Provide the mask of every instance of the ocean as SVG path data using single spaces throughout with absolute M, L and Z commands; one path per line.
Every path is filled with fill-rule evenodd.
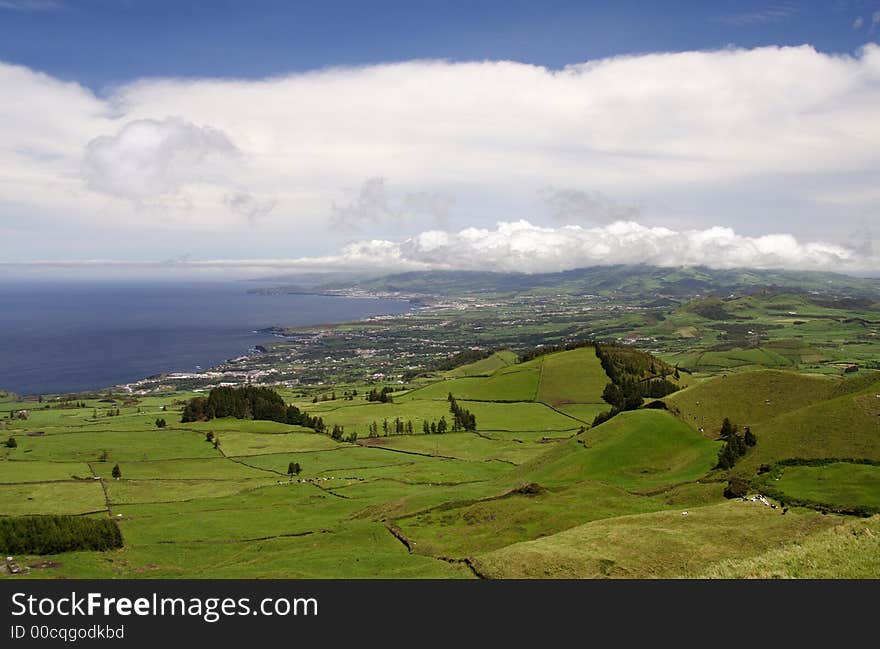
M 374 315 L 404 313 L 413 307 L 408 301 L 291 294 L 263 295 L 246 292 L 264 285 L 247 282 L 151 283 L 123 282 L 28 282 L 0 282 L 0 389 L 23 395 L 73 392 L 102 388 L 166 372 L 205 369 L 241 354 L 256 345 L 277 340 L 273 335 L 255 331 L 273 326 L 297 326 L 346 321 Z

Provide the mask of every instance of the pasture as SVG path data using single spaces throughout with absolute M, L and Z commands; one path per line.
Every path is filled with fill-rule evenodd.
M 834 532 L 846 520 L 802 506 L 783 513 L 761 504 L 723 499 L 727 475 L 715 469 L 719 447 L 715 431 L 725 416 L 754 430 L 759 442 L 729 473 L 753 479 L 759 465 L 795 457 L 878 457 L 876 382 L 867 374 L 851 381 L 772 370 L 738 373 L 697 382 L 665 399 L 671 410 L 642 409 L 624 412 L 591 429 L 593 417 L 610 409 L 600 396 L 609 380 L 591 347 L 542 355 L 521 364 L 511 352 L 499 352 L 393 395 L 390 403 L 369 402 L 363 397 L 378 384 L 321 387 L 317 403 L 292 391 L 281 391 L 288 402 L 325 421 L 326 432 L 269 421 L 227 418 L 181 424 L 181 410 L 191 392 L 129 399 L 90 399 L 84 408 L 50 407 L 29 402 L 27 420 L 6 417 L 1 428 L 16 444 L 0 447 L 0 516 L 63 514 L 108 517 L 122 530 L 123 549 L 19 558 L 26 564 L 52 560 L 54 567 L 31 570 L 30 577 L 288 578 L 365 577 L 442 578 L 510 577 L 667 577 L 772 573 L 772 563 L 797 555 L 800 567 L 821 547 L 837 548 L 849 540 Z M 877 467 L 839 463 L 816 467 L 784 467 L 774 490 L 805 503 L 877 505 Z M 453 421 L 448 393 L 476 418 L 476 430 L 425 435 L 422 422 Z M 394 421 L 413 424 L 412 434 L 395 432 Z M 358 397 L 331 399 L 327 396 L 356 388 Z M 340 439 L 328 434 L 334 425 L 344 427 Z M 24 404 L 0 403 L 6 414 Z M 872 539 L 859 537 L 856 547 L 870 547 Z M 799 567 L 781 574 L 807 574 Z

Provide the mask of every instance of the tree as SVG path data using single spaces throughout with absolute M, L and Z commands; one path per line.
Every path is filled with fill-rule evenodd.
M 725 444 L 720 452 L 718 457 L 717 468 L 724 470 L 727 470 L 732 468 L 737 459 L 729 444 Z
M 112 472 L 112 477 L 117 480 L 121 478 L 122 477 L 122 473 L 120 468 L 118 464 L 117 464 L 113 467 Z
M 737 477 L 733 477 L 728 481 L 728 485 L 723 493 L 724 497 L 729 499 L 734 498 L 741 498 L 747 495 L 749 487 L 747 482 L 741 478 Z
M 720 431 L 720 437 L 725 440 L 729 439 L 734 432 L 734 428 L 729 419 L 730 418 L 725 417 L 722 424 Z
M 17 446 L 17 442 L 15 438 L 11 436 L 10 436 L 8 440 L 6 441 L 5 446 L 8 448 L 16 448 Z
M 753 447 L 756 445 L 757 441 L 756 437 L 749 427 L 745 427 L 744 442 L 746 446 Z
M 205 437 L 205 441 L 209 442 L 209 443 L 213 441 L 214 437 L 214 435 L 213 431 L 208 431 Z
M 287 474 L 290 475 L 295 475 L 299 473 L 300 469 L 299 464 L 294 462 L 290 462 L 288 468 Z
M 624 400 L 621 389 L 615 383 L 608 383 L 603 390 L 602 399 L 618 410 L 623 408 Z
M 157 418 L 155 422 L 155 425 L 159 428 L 165 428 L 166 426 L 166 420 L 163 418 Z

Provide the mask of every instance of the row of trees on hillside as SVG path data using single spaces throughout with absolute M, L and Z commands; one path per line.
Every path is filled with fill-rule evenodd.
M 449 392 L 447 399 L 450 405 L 450 410 L 453 416 L 452 432 L 467 431 L 476 431 L 476 417 L 470 411 L 459 406 L 451 392 Z

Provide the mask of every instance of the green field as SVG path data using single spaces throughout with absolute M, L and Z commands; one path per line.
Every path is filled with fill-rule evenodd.
M 743 371 L 710 378 L 685 376 L 686 388 L 663 399 L 669 410 L 643 408 L 624 412 L 591 429 L 593 418 L 611 409 L 600 397 L 609 380 L 591 346 L 540 355 L 521 364 L 512 352 L 500 352 L 439 375 L 423 376 L 393 393 L 390 404 L 364 400 L 375 383 L 281 391 L 287 401 L 324 420 L 326 432 L 276 422 L 229 418 L 181 424 L 182 404 L 193 392 L 144 397 L 123 405 L 90 399 L 84 408 L 47 407 L 33 401 L 0 403 L 2 437 L 17 443 L 0 447 L 0 516 L 63 514 L 111 517 L 122 531 L 124 548 L 102 552 L 71 552 L 49 557 L 17 557 L 24 565 L 53 562 L 27 574 L 31 577 L 257 578 L 396 577 L 410 578 L 794 576 L 831 575 L 876 576 L 874 561 L 859 569 L 845 551 L 875 551 L 874 536 L 840 533 L 850 519 L 818 509 L 879 507 L 880 475 L 874 465 L 837 462 L 814 466 L 776 465 L 792 458 L 863 458 L 880 461 L 880 380 L 866 372 L 853 379 L 776 370 Z M 755 431 L 758 442 L 729 472 L 715 469 L 721 442 L 715 438 L 724 416 Z M 452 421 L 448 393 L 476 418 L 476 430 L 425 435 L 422 422 Z M 730 477 L 743 477 L 752 491 L 790 500 L 787 510 L 722 496 Z M 413 434 L 395 434 L 394 422 L 413 423 Z M 7 415 L 23 406 L 29 411 L 25 421 Z M 332 426 L 344 427 L 340 438 L 330 438 Z M 774 465 L 773 472 L 757 473 L 762 464 Z M 359 393 L 353 400 L 342 397 L 351 388 Z M 167 427 L 157 428 L 156 417 L 166 418 Z
M 871 511 L 880 512 L 880 466 L 842 462 L 836 462 L 817 466 L 786 466 L 772 485 L 783 497 L 798 501 L 803 501 L 831 507 L 858 508 Z

